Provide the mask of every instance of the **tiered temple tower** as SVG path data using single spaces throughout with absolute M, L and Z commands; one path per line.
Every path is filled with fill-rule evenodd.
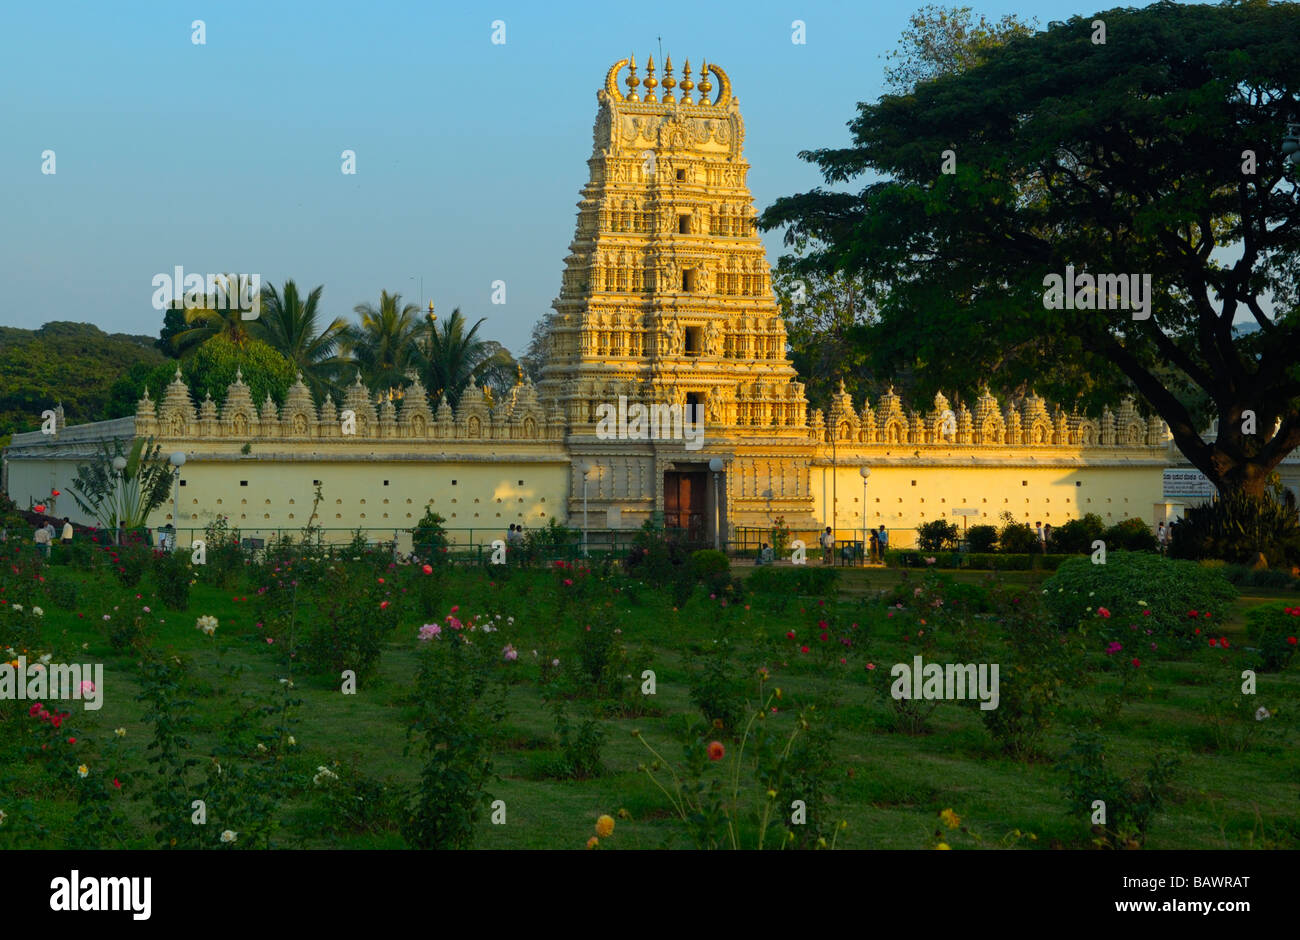
M 599 91 L 589 181 L 582 191 L 575 235 L 550 323 L 550 346 L 538 390 L 546 408 L 557 405 L 566 423 L 575 470 L 570 506 L 571 519 L 582 513 L 582 462 L 595 464 L 587 486 L 594 524 L 626 525 L 652 513 L 664 513 L 667 524 L 708 531 L 715 516 L 714 485 L 705 472 L 710 458 L 720 457 L 726 466 L 717 483 L 731 523 L 766 520 L 772 511 L 809 521 L 807 401 L 786 353 L 786 334 L 771 285 L 742 153 L 744 126 L 728 75 L 716 65 L 702 63 L 697 74 L 686 61 L 678 79 L 669 56 L 659 79 L 652 57 L 641 79 L 634 58 L 615 63 Z M 601 405 L 617 406 L 622 396 L 630 403 L 699 406 L 704 419 L 703 447 L 688 450 L 682 440 L 613 439 L 596 431 Z

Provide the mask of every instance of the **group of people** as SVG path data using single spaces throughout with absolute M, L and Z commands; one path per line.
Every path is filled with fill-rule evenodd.
M 511 524 L 508 529 L 506 542 L 508 547 L 521 546 L 524 540 L 524 533 L 522 525 L 515 524 Z
M 49 558 L 51 546 L 56 537 L 56 530 L 53 523 L 47 520 L 44 526 L 38 526 L 35 531 L 35 542 L 44 556 Z M 70 545 L 73 539 L 74 531 L 69 519 L 65 517 L 63 521 L 62 530 L 58 536 L 64 545 Z
M 877 530 L 869 530 L 869 557 L 872 562 L 883 561 L 889 545 L 889 535 L 886 528 L 882 523 Z M 833 564 L 833 552 L 835 544 L 835 539 L 831 527 L 827 526 L 818 538 L 823 554 L 823 564 Z M 855 546 L 850 543 L 843 547 L 843 556 L 846 561 L 854 561 Z

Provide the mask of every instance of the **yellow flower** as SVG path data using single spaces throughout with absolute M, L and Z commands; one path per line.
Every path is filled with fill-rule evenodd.
M 767 797 L 774 800 L 777 795 L 777 791 L 769 789 L 767 792 Z
M 940 842 L 935 847 L 936 850 L 950 850 L 950 846 L 946 843 Z
M 940 813 L 940 819 L 948 828 L 953 829 L 957 828 L 961 823 L 960 817 L 949 807 Z
M 595 830 L 599 838 L 609 838 L 613 833 L 615 826 L 615 821 L 610 815 L 602 815 L 596 820 Z
M 114 734 L 118 737 L 124 737 L 127 733 L 125 727 L 122 727 L 115 729 Z
M 624 808 L 620 808 L 617 814 L 618 818 L 627 820 L 631 818 L 629 812 Z
M 88 766 L 84 764 L 79 766 L 77 770 L 79 777 L 84 778 L 88 776 Z
M 587 841 L 586 845 L 587 849 L 595 849 L 599 843 L 599 839 L 594 836 Z
M 782 692 L 780 688 L 776 688 L 778 689 L 775 689 L 775 695 L 778 700 L 782 697 Z

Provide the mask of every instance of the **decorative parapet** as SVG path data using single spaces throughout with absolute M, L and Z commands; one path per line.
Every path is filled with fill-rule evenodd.
M 368 442 L 391 440 L 462 441 L 557 441 L 562 439 L 563 417 L 555 410 L 547 416 L 532 384 L 521 380 L 495 409 L 489 408 L 483 389 L 467 388 L 455 412 L 444 398 L 434 414 L 424 386 L 414 376 L 401 397 L 373 393 L 357 379 L 348 389 L 342 411 L 328 394 L 318 412 L 300 373 L 280 409 L 269 396 L 258 410 L 240 371 L 228 390 L 220 410 L 209 395 L 196 412 L 191 393 L 178 370 L 159 407 L 146 390 L 137 406 L 134 424 L 137 434 L 165 439 L 226 440 L 248 443 L 273 440 L 292 441 L 326 440 Z M 349 410 L 355 416 L 355 433 L 343 434 L 342 417 Z
M 932 408 L 925 414 L 905 408 L 891 386 L 874 409 L 865 401 L 860 411 L 856 411 L 842 384 L 839 392 L 832 395 L 829 419 L 824 422 L 821 411 L 813 411 L 809 429 L 811 439 L 818 444 L 1017 447 L 1048 448 L 1166 448 L 1169 440 L 1168 426 L 1157 416 L 1144 417 L 1138 414 L 1133 398 L 1125 398 L 1117 417 L 1106 407 L 1099 420 L 1075 413 L 1068 415 L 1057 405 L 1049 417 L 1047 403 L 1033 393 L 1018 403 L 1008 402 L 1003 409 L 987 388 L 980 393 L 973 413 L 960 402 L 954 410 L 945 396 L 936 394 Z

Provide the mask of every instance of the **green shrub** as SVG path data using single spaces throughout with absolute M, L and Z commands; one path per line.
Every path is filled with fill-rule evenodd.
M 606 735 L 604 727 L 594 718 L 583 719 L 575 728 L 569 721 L 565 698 L 557 693 L 551 701 L 555 712 L 555 726 L 561 754 L 549 765 L 549 775 L 563 779 L 585 780 L 599 776 L 604 772 L 601 751 Z
M 1039 540 L 1034 529 L 1025 523 L 1015 521 L 1010 512 L 1003 512 L 1001 517 L 1005 523 L 998 536 L 1000 551 L 1012 554 L 1025 554 L 1041 550 Z
M 380 584 L 377 576 L 365 564 L 337 564 L 337 576 L 319 590 L 299 599 L 297 614 L 304 627 L 304 638 L 300 647 L 305 665 L 311 672 L 336 677 L 345 669 L 354 670 L 359 680 L 371 673 L 379 661 L 383 641 L 396 625 L 397 608 L 386 584 Z
M 227 589 L 232 586 L 245 561 L 240 545 L 240 531 L 229 526 L 227 517 L 219 516 L 204 527 L 204 563 L 198 567 L 198 580 L 206 584 Z
M 937 519 L 917 526 L 917 544 L 920 551 L 932 554 L 936 552 L 955 549 L 959 535 L 959 531 L 956 525 L 944 519 Z
M 444 528 L 445 518 L 431 510 L 433 504 L 429 504 L 423 517 L 411 531 L 412 537 L 412 550 L 422 563 L 437 564 L 446 560 L 449 544 L 449 540 Z
M 697 581 L 702 582 L 711 593 L 722 593 L 730 582 L 730 562 L 724 552 L 708 549 L 693 552 L 690 557 L 690 563 L 693 575 Z
M 1253 498 L 1243 493 L 1229 493 L 1207 504 L 1188 508 L 1183 518 L 1172 525 L 1169 552 L 1173 557 L 1191 559 L 1217 558 L 1236 563 L 1253 563 L 1261 552 L 1270 566 L 1277 567 L 1300 563 L 1300 521 L 1294 495 L 1276 482 L 1272 493 L 1260 498 Z
M 152 557 L 152 550 L 134 533 L 128 533 L 125 538 L 124 545 L 108 547 L 113 573 L 122 587 L 133 588 L 138 585 Z
M 1152 758 L 1150 767 L 1142 777 L 1123 778 L 1108 764 L 1102 737 L 1094 732 L 1077 735 L 1060 768 L 1067 778 L 1064 789 L 1073 815 L 1091 821 L 1099 799 L 1105 805 L 1105 823 L 1093 824 L 1094 843 L 1108 848 L 1141 848 L 1145 842 L 1149 828 L 1172 789 L 1170 782 L 1179 764 L 1178 760 L 1158 754 Z
M 1256 606 L 1246 612 L 1247 631 L 1252 643 L 1260 649 L 1256 655 L 1259 661 L 1258 670 L 1264 672 L 1281 671 L 1289 665 L 1295 654 L 1300 637 L 1300 607 L 1276 603 Z
M 46 584 L 47 594 L 51 604 L 65 611 L 75 611 L 80 594 L 78 583 L 72 580 L 60 577 L 56 579 L 52 578 L 47 579 Z
M 153 574 L 160 598 L 167 609 L 179 611 L 187 610 L 189 605 L 190 583 L 193 578 L 193 568 L 190 554 L 186 552 L 155 552 L 153 563 Z
M 747 588 L 754 593 L 814 596 L 826 596 L 837 592 L 839 571 L 832 567 L 797 565 L 786 568 L 767 566 L 756 568 L 749 575 L 746 581 Z
M 1065 562 L 1043 586 L 1043 600 L 1059 628 L 1069 629 L 1086 620 L 1104 635 L 1127 636 L 1130 624 L 1161 630 L 1161 634 L 1188 641 L 1201 619 L 1222 617 L 1238 592 L 1221 575 L 1187 561 L 1176 561 L 1150 553 L 1111 552 L 1105 564 L 1093 564 L 1089 557 L 1075 557 Z M 1103 607 L 1110 616 L 1098 615 Z
M 703 717 L 722 733 L 733 734 L 738 728 L 745 714 L 744 687 L 729 639 L 724 634 L 715 641 L 695 647 L 689 654 L 690 671 L 689 684 L 691 702 L 699 709 Z
M 998 541 L 998 529 L 992 525 L 982 524 L 970 527 L 966 533 L 966 539 L 968 548 L 971 553 L 990 553 L 994 551 Z
M 1093 542 L 1103 539 L 1104 523 L 1100 516 L 1094 513 L 1089 513 L 1081 518 L 1069 520 L 1053 530 L 1049 543 L 1048 548 L 1057 553 L 1071 554 L 1090 553 L 1093 549 Z
M 1106 529 L 1101 536 L 1108 551 L 1122 550 L 1131 551 L 1157 551 L 1159 546 L 1156 536 L 1144 520 L 1137 518 L 1127 518 Z

